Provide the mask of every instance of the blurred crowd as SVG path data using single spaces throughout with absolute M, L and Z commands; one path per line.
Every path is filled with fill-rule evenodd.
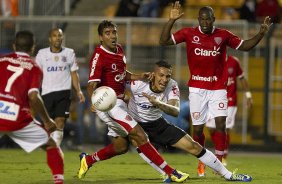
M 279 4 L 279 0 L 245 0 L 241 7 L 237 8 L 230 7 L 226 8 L 224 13 L 228 16 L 235 18 L 244 19 L 250 22 L 261 22 L 265 16 L 270 16 L 274 23 L 280 23 L 282 11 L 281 6 L 282 0 Z M 161 17 L 163 9 L 171 4 L 175 0 L 120 0 L 115 16 L 120 17 Z M 180 2 L 183 7 L 189 1 L 182 0 Z

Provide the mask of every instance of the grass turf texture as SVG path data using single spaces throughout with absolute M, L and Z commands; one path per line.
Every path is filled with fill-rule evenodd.
M 162 180 L 159 174 L 148 165 L 135 153 L 129 153 L 101 162 L 95 164 L 88 172 L 84 180 L 78 180 L 75 176 L 79 166 L 79 152 L 69 151 L 65 151 L 64 155 L 65 161 L 65 184 L 88 184 L 92 183 L 99 184 L 147 184 L 162 183 Z M 46 155 L 44 151 L 38 150 L 28 154 L 19 149 L 0 149 L 0 184 L 45 184 L 52 183 L 50 171 L 46 163 Z M 228 160 L 228 169 L 232 171 L 236 168 L 239 168 L 238 173 L 247 173 L 253 176 L 252 184 L 266 184 L 264 183 L 275 184 L 282 184 L 282 172 L 281 168 L 282 162 L 282 155 L 276 154 L 239 153 L 231 153 Z M 197 160 L 192 155 L 179 153 L 177 154 L 163 154 L 167 162 L 174 167 L 182 171 L 190 174 L 190 179 L 185 183 L 202 183 L 217 184 L 230 183 L 219 176 L 212 173 L 211 169 L 207 169 L 207 174 L 205 178 L 198 178 L 196 174 Z

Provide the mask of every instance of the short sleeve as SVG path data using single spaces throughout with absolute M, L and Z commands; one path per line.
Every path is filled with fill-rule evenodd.
M 76 56 L 74 50 L 71 49 L 69 56 L 70 57 L 71 65 L 71 69 L 72 73 L 73 71 L 77 71 L 79 68 L 77 62 Z

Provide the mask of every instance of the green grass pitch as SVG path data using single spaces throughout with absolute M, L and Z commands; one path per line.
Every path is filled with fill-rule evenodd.
M 148 165 L 135 153 L 128 153 L 124 155 L 118 156 L 109 160 L 97 163 L 91 168 L 83 180 L 79 180 L 75 178 L 76 173 L 79 165 L 79 152 L 71 151 L 65 151 L 64 155 L 65 163 L 65 183 L 68 184 L 138 184 L 152 184 L 163 183 L 158 173 Z M 30 154 L 25 153 L 23 150 L 17 149 L 0 149 L 0 184 L 47 184 L 52 183 L 50 171 L 46 163 L 46 155 L 44 151 L 40 150 L 35 151 Z M 228 169 L 231 170 L 238 168 L 240 173 L 247 173 L 253 176 L 253 184 L 282 184 L 282 154 L 270 154 L 248 153 L 231 153 L 228 160 Z M 192 156 L 193 155 L 180 153 L 169 154 L 167 153 L 162 155 L 170 165 L 182 171 L 190 174 L 190 179 L 186 183 L 204 184 L 202 183 L 217 184 L 230 183 L 219 176 L 213 174 L 211 170 L 207 168 L 207 176 L 204 178 L 198 178 L 196 174 L 197 159 Z

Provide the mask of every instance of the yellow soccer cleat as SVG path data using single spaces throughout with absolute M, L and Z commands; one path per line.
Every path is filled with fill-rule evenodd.
M 181 171 L 174 170 L 170 176 L 171 181 L 174 182 L 180 183 L 184 182 L 189 178 L 189 174 L 181 172 Z
M 87 172 L 91 166 L 88 166 L 87 161 L 86 163 L 86 158 L 87 154 L 86 153 L 82 153 L 79 155 L 80 159 L 80 167 L 78 171 L 77 176 L 79 179 L 83 179 L 85 176 Z

